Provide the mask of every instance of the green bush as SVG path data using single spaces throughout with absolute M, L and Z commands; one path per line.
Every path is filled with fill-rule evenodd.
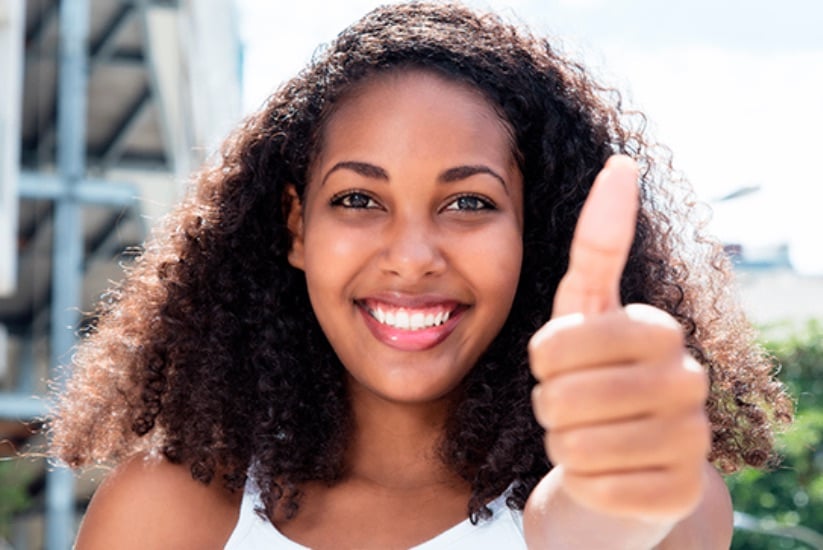
M 8 537 L 11 521 L 15 514 L 27 509 L 31 504 L 31 500 L 27 493 L 26 486 L 31 479 L 31 475 L 19 460 L 0 459 L 0 544 L 3 538 Z
M 789 430 L 778 436 L 778 447 L 783 460 L 773 471 L 745 470 L 726 479 L 736 510 L 759 520 L 757 531 L 741 530 L 736 531 L 732 549 L 754 550 L 822 548 L 823 534 L 823 325 L 817 321 L 809 323 L 802 331 L 765 345 L 781 366 L 779 377 L 788 387 L 796 402 L 796 420 Z

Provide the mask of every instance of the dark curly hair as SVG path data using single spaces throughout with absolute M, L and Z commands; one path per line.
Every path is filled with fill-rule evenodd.
M 440 446 L 440 458 L 473 488 L 468 512 L 474 521 L 489 514 L 484 504 L 513 484 L 509 506 L 522 509 L 534 485 L 551 467 L 543 446 L 543 433 L 532 414 L 530 394 L 534 381 L 529 372 L 526 350 L 529 337 L 550 318 L 555 290 L 565 271 L 575 222 L 596 174 L 611 154 L 624 152 L 637 160 L 641 169 L 641 205 L 635 238 L 621 284 L 622 301 L 649 303 L 670 313 L 683 325 L 689 350 L 707 368 L 712 386 L 707 408 L 714 434 L 710 459 L 726 473 L 745 465 L 763 466 L 773 457 L 773 426 L 791 419 L 791 402 L 772 376 L 773 364 L 754 343 L 753 332 L 731 296 L 730 266 L 720 246 L 701 236 L 692 191 L 672 168 L 668 151 L 647 140 L 643 115 L 623 108 L 619 93 L 596 83 L 581 65 L 564 57 L 548 42 L 494 16 L 451 4 L 411 3 L 378 8 L 343 32 L 297 76 L 283 85 L 225 141 L 220 157 L 196 174 L 193 189 L 148 242 L 122 284 L 105 294 L 96 320 L 75 352 L 71 382 L 59 398 L 51 425 L 53 453 L 72 467 L 123 459 L 138 452 L 162 453 L 170 462 L 187 464 L 196 480 L 209 484 L 217 475 L 228 489 L 240 490 L 249 474 L 259 484 L 267 511 L 297 512 L 301 484 L 313 479 L 333 483 L 341 477 L 351 419 L 342 366 L 322 333 L 308 300 L 304 274 L 286 261 L 291 239 L 286 223 L 288 183 L 304 195 L 309 167 L 321 146 L 324 124 L 354 87 L 375 74 L 411 68 L 427 70 L 479 90 L 510 126 L 524 182 L 525 221 L 523 266 L 513 307 L 502 331 L 463 383 Z

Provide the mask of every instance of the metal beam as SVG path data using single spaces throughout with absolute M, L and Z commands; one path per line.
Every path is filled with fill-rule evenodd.
M 146 65 L 148 77 L 149 86 L 156 103 L 156 108 L 159 118 L 161 139 L 167 162 L 168 168 L 174 173 L 180 172 L 181 166 L 179 150 L 170 127 L 174 124 L 167 105 L 163 97 L 157 65 L 157 58 L 159 54 L 152 40 L 149 21 L 149 7 L 161 3 L 153 3 L 149 0 L 133 0 L 138 7 L 141 30 L 146 56 L 148 61 Z
M 144 172 L 150 172 L 154 171 L 164 173 L 168 173 L 171 167 L 171 161 L 164 152 L 158 153 L 125 153 L 118 162 L 118 168 L 137 170 Z
M 44 116 L 45 123 L 42 127 L 38 127 L 29 139 L 23 141 L 21 149 L 21 160 L 28 161 L 38 167 L 43 164 L 44 159 L 54 146 L 56 137 L 57 100 L 56 96 L 48 110 L 48 115 Z
M 125 27 L 135 14 L 135 10 L 133 5 L 126 3 L 122 3 L 120 8 L 109 20 L 97 40 L 90 48 L 90 62 L 93 64 L 98 64 L 111 58 L 115 48 L 116 39 L 121 30 Z
M 30 395 L 14 393 L 0 393 L 0 418 L 8 418 L 24 420 L 28 420 L 45 417 L 48 409 L 48 403 L 43 399 L 39 399 Z
M 30 45 L 35 42 L 39 43 L 43 38 L 48 27 L 55 20 L 58 13 L 59 1 L 54 0 L 46 5 L 41 14 L 26 34 L 25 39 L 26 49 L 28 50 Z
M 14 382 L 14 391 L 19 395 L 33 395 L 35 392 L 36 381 L 35 380 L 35 373 L 36 369 L 35 365 L 34 336 L 30 328 L 20 340 L 20 349 L 17 363 L 16 376 Z
M 32 172 L 22 172 L 18 192 L 20 198 L 32 200 L 47 200 L 55 202 L 71 197 L 75 201 L 85 205 L 108 206 L 120 210 L 112 217 L 117 219 L 117 225 L 131 216 L 121 210 L 134 207 L 139 199 L 139 193 L 136 187 L 129 183 L 85 178 L 72 186 L 68 186 L 59 176 Z M 23 319 L 17 318 L 5 320 L 11 332 L 23 337 L 27 326 L 39 334 L 50 329 L 49 315 L 52 292 L 50 288 L 46 293 L 35 295 L 28 315 Z M 112 258 L 123 247 L 115 228 L 109 237 L 100 236 L 91 239 L 90 250 L 82 265 L 84 274 L 90 262 L 102 257 Z M 28 240 L 31 244 L 23 249 L 20 264 L 26 264 L 28 256 L 39 250 L 34 242 L 39 239 L 38 235 L 54 233 L 54 208 L 39 220 L 34 233 L 30 234 Z M 113 227 L 114 222 L 110 222 L 106 228 Z
M 70 198 L 79 203 L 123 207 L 133 206 L 139 198 L 139 192 L 134 185 L 123 182 L 114 182 L 98 179 L 86 178 L 73 182 L 71 186 L 67 186 L 64 180 L 57 176 L 25 171 L 20 174 L 19 198 L 38 200 L 50 200 L 57 201 Z
M 133 66 L 137 67 L 142 66 L 145 62 L 145 57 L 142 50 L 134 49 L 125 49 L 112 52 L 100 58 L 90 59 L 90 67 L 92 72 L 100 67 L 107 66 Z M 46 61 L 57 62 L 59 55 L 55 52 L 39 52 L 32 50 L 25 51 L 25 60 L 27 64 L 36 61 Z
M 121 31 L 138 12 L 132 3 L 124 2 L 106 24 L 99 37 L 89 49 L 89 64 L 92 71 L 103 64 L 113 63 L 143 66 L 145 58 L 142 52 L 131 52 L 115 53 L 116 38 Z M 60 99 L 56 98 L 47 118 L 48 124 L 38 132 L 34 136 L 26 145 L 27 150 L 38 150 L 37 159 L 43 158 L 44 151 L 49 152 L 53 146 L 56 135 L 57 104 Z M 34 49 L 26 48 L 26 61 L 36 58 L 41 60 L 50 57 L 49 55 L 37 54 Z M 30 33 L 39 36 L 43 31 L 39 28 L 49 25 L 48 14 L 44 14 L 38 22 L 36 33 Z M 57 9 L 55 2 L 53 10 L 56 15 Z M 60 60 L 59 51 L 55 59 Z
M 126 141 L 130 133 L 151 101 L 152 95 L 150 87 L 146 85 L 125 112 L 122 118 L 115 126 L 110 136 L 104 142 L 108 144 L 100 154 L 101 159 L 99 168 L 105 172 L 114 164 L 119 160 L 125 147 Z
M 32 58 L 41 56 L 42 42 L 50 25 L 57 20 L 57 16 L 59 12 L 59 0 L 53 0 L 46 5 L 39 17 L 25 35 L 25 52 L 24 57 L 27 65 Z M 41 157 L 42 149 L 46 147 L 51 148 L 54 142 L 54 120 L 56 116 L 56 100 L 49 110 L 48 125 L 36 132 L 33 139 L 23 145 L 23 149 L 36 150 L 38 162 Z
M 57 125 L 58 144 L 57 153 L 58 174 L 67 187 L 73 187 L 82 181 L 85 175 L 86 119 L 87 109 L 89 0 L 64 1 L 60 2 L 60 34 L 59 103 Z M 80 301 L 82 282 L 83 243 L 80 204 L 71 193 L 54 202 L 54 237 L 52 269 L 52 287 L 50 373 L 52 379 L 61 387 L 65 382 L 65 374 L 58 367 L 68 361 L 70 351 L 75 342 L 73 329 L 78 323 L 77 305 Z M 72 472 L 64 467 L 54 467 L 47 473 L 45 550 L 68 550 L 73 544 L 75 526 L 74 501 L 74 480 Z

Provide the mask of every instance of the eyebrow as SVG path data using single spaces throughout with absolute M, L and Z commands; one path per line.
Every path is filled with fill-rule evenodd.
M 330 176 L 334 172 L 341 169 L 348 169 L 368 178 L 388 181 L 389 179 L 387 172 L 383 169 L 375 165 L 363 162 L 353 161 L 343 161 L 337 163 L 326 173 L 321 182 L 321 186 L 325 184 L 326 181 Z
M 500 182 L 507 194 L 509 190 L 504 178 L 490 168 L 484 165 L 469 165 L 467 166 L 460 166 L 449 169 L 440 174 L 437 180 L 443 183 L 448 183 L 462 180 L 478 174 L 487 174 L 495 178 Z
M 508 195 L 509 190 L 504 178 L 490 168 L 484 165 L 467 165 L 447 169 L 438 176 L 438 182 L 443 183 L 449 183 L 463 180 L 475 175 L 482 174 L 487 174 L 498 180 Z M 321 187 L 331 175 L 331 174 L 340 169 L 347 169 L 367 178 L 385 181 L 389 180 L 388 174 L 383 168 L 369 163 L 357 161 L 342 161 L 337 163 L 326 173 L 321 182 Z

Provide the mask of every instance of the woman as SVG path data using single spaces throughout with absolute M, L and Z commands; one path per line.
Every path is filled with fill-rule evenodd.
M 790 405 L 738 308 L 728 300 L 729 268 L 720 248 L 690 231 L 684 188 L 611 93 L 541 40 L 498 20 L 455 5 L 406 4 L 379 8 L 342 33 L 326 51 L 278 91 L 227 140 L 220 161 L 198 173 L 192 195 L 171 214 L 129 274 L 101 309 L 98 324 L 76 353 L 73 376 L 52 424 L 54 452 L 75 468 L 101 460 L 119 463 L 93 499 L 77 547 L 391 547 L 529 547 L 710 548 L 729 546 L 732 508 L 717 469 L 728 472 L 745 464 L 762 467 L 772 456 L 771 424 L 790 418 Z

